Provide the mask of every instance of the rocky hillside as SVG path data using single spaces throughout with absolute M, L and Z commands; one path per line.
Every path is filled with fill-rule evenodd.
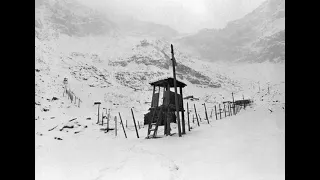
M 111 61 L 108 65 L 116 67 L 121 67 L 115 76 L 119 82 L 126 86 L 130 84 L 130 80 L 137 81 L 135 89 L 142 85 L 146 85 L 151 80 L 157 77 L 166 75 L 169 70 L 169 65 L 173 65 L 171 63 L 170 45 L 167 41 L 159 40 L 149 41 L 145 39 L 133 48 L 134 55 L 126 59 L 114 61 Z M 191 84 L 198 85 L 203 85 L 207 87 L 217 88 L 222 86 L 216 79 L 214 81 L 212 78 L 198 70 L 195 70 L 191 65 L 197 63 L 186 55 L 182 53 L 178 50 L 175 50 L 175 57 L 177 61 L 176 71 L 177 77 L 184 81 L 190 82 Z
M 35 15 L 36 19 L 35 20 L 36 34 L 40 34 L 37 32 L 45 28 L 49 28 L 52 30 L 56 30 L 61 33 L 66 34 L 70 36 L 82 36 L 93 35 L 110 34 L 118 32 L 117 25 L 102 14 L 87 7 L 75 0 L 37 0 L 36 4 Z
M 259 62 L 268 61 L 285 61 L 285 55 L 284 50 L 285 42 L 285 0 L 267 0 L 253 11 L 242 18 L 228 23 L 226 27 L 222 29 L 208 29 L 200 31 L 197 34 L 179 39 L 178 42 L 182 46 L 192 50 L 201 55 L 201 57 L 212 61 L 217 61 L 221 60 L 226 61 L 235 61 L 239 60 L 244 61 Z

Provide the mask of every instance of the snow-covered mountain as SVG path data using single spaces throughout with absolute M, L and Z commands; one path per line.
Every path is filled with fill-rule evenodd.
M 228 23 L 226 27 L 222 29 L 207 29 L 199 31 L 197 34 L 181 38 L 177 40 L 180 45 L 201 55 L 201 57 L 209 60 L 210 61 L 237 61 L 262 62 L 264 61 L 281 62 L 285 61 L 285 53 L 284 49 L 285 45 L 285 0 L 267 0 L 253 11 L 242 18 Z
M 176 34 L 172 31 L 154 29 L 155 33 L 139 30 L 142 26 L 131 32 L 125 29 L 111 18 L 82 5 L 67 4 L 74 1 L 45 0 L 36 2 L 35 37 L 35 180 L 50 179 L 72 180 L 93 179 L 159 179 L 163 180 L 182 179 L 273 179 L 280 180 L 284 179 L 284 140 L 285 124 L 284 117 L 285 100 L 284 65 L 266 62 L 252 64 L 207 62 L 173 43 L 175 56 L 177 63 L 177 77 L 188 85 L 183 89 L 184 97 L 193 95 L 196 99 L 184 99 L 184 108 L 188 107 L 190 114 L 185 111 L 186 122 L 190 121 L 190 129 L 182 138 L 177 137 L 177 123 L 171 123 L 172 136 L 163 137 L 164 126 L 159 127 L 158 135 L 163 138 L 151 140 L 144 139 L 147 133 L 147 126 L 143 126 L 144 116 L 150 107 L 152 91 L 149 81 L 168 75 L 171 62 L 170 38 Z M 235 116 L 226 116 L 222 112 L 222 120 L 216 120 L 214 113 L 215 107 L 219 108 L 223 101 L 231 101 L 233 96 L 236 101 L 243 98 L 253 100 L 254 104 L 241 111 Z M 272 36 L 267 36 L 251 45 L 262 49 L 283 37 L 280 31 Z M 68 88 L 77 98 L 71 101 L 64 91 L 63 78 L 68 78 Z M 196 124 L 194 106 L 199 117 L 201 126 Z M 209 121 L 204 121 L 205 113 L 204 102 L 208 111 Z M 99 115 L 95 104 L 97 101 L 101 102 Z M 138 133 L 136 133 L 133 121 L 133 113 L 137 127 Z M 104 125 L 100 119 L 107 114 L 111 115 L 104 119 Z M 77 14 L 77 7 L 83 12 Z M 163 38 L 162 33 L 169 36 Z M 126 131 L 126 138 L 122 130 Z M 100 123 L 96 122 L 99 116 Z M 111 128 L 108 132 L 106 126 Z M 252 54 L 253 57 L 260 54 Z

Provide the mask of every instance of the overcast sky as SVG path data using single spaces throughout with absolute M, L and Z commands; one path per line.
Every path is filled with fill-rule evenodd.
M 103 9 L 109 12 L 128 15 L 146 21 L 150 21 L 155 23 L 168 25 L 173 28 L 182 33 L 192 33 L 204 28 L 223 28 L 228 22 L 242 17 L 256 8 L 265 0 L 78 0 L 92 7 Z

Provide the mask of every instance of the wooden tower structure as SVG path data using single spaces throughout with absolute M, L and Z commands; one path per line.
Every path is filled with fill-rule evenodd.
M 170 88 L 174 88 L 174 79 L 170 77 L 158 80 L 154 82 L 148 83 L 153 86 L 153 89 L 151 105 L 147 114 L 145 114 L 144 121 L 145 126 L 148 124 L 148 133 L 147 138 L 151 137 L 151 132 L 154 131 L 152 137 L 156 137 L 157 133 L 158 126 L 165 126 L 164 131 L 164 135 L 171 135 L 170 132 L 171 131 L 170 124 L 171 122 L 176 123 L 177 121 L 176 112 L 179 112 L 178 115 L 181 113 L 182 118 L 182 134 L 185 134 L 185 122 L 184 115 L 183 96 L 182 89 L 187 85 L 180 81 L 176 80 L 176 87 L 179 87 L 180 91 L 180 94 L 177 94 L 178 100 L 178 105 L 177 107 L 175 103 L 175 92 L 170 91 Z M 159 101 L 161 93 L 161 89 L 163 89 L 162 94 L 162 103 Z M 158 89 L 157 91 L 156 93 L 156 89 Z M 155 126 L 153 129 L 153 125 Z M 177 109 L 178 106 L 178 111 Z

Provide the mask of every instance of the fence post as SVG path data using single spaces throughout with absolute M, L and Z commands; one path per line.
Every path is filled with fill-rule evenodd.
M 220 119 L 222 119 L 221 114 L 221 110 L 222 110 L 220 106 L 220 103 L 219 105 L 219 109 Z
M 135 128 L 136 132 L 137 138 L 139 138 L 138 130 L 137 129 L 135 120 L 134 115 L 132 108 L 131 109 L 132 115 Z
M 217 116 L 216 105 L 215 106 L 215 115 L 217 121 Z
M 188 101 L 187 103 L 187 111 L 188 125 L 188 129 L 190 132 L 190 127 L 189 114 Z
M 226 112 L 225 105 L 224 103 L 224 108 L 225 116 L 226 118 Z
M 205 103 L 203 104 L 205 108 L 205 112 L 206 118 L 208 122 L 209 125 L 209 119 L 208 118 L 207 111 Z
M 117 117 L 116 115 L 114 119 L 115 121 L 115 136 L 117 136 Z
M 119 111 L 119 116 L 120 120 L 124 133 L 125 137 L 127 138 L 127 137 L 123 123 L 120 113 Z
M 198 126 L 200 126 L 197 113 L 196 111 L 196 107 L 194 103 L 194 107 L 197 120 Z
M 193 125 L 194 123 L 194 113 L 193 115 Z
M 102 113 L 102 127 L 103 125 L 103 119 L 104 121 L 103 111 Z

